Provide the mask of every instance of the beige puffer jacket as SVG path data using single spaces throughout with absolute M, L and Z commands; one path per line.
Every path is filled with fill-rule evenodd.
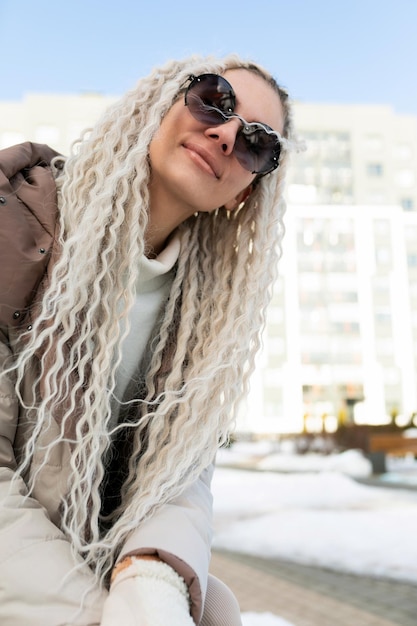
M 0 625 L 5 626 L 62 626 L 71 624 L 90 626 L 99 624 L 102 605 L 108 592 L 93 588 L 86 597 L 85 592 L 92 582 L 92 574 L 79 558 L 74 557 L 67 540 L 60 529 L 60 501 L 67 483 L 70 451 L 66 442 L 55 447 L 49 463 L 39 475 L 33 494 L 28 498 L 24 479 L 14 482 L 11 491 L 11 479 L 31 427 L 25 410 L 19 405 L 12 380 L 2 374 L 0 381 Z M 19 347 L 21 330 L 31 326 L 30 306 L 48 269 L 57 214 L 55 185 L 48 164 L 57 153 L 45 146 L 27 143 L 0 151 L 0 373 Z M 206 469 L 196 483 L 132 533 L 121 552 L 120 559 L 129 554 L 156 553 L 184 577 L 189 587 L 192 601 L 191 613 L 196 623 L 200 621 L 207 580 L 211 538 L 211 514 L 212 500 L 210 490 L 212 471 L 211 467 Z M 33 378 L 26 376 L 23 392 L 29 394 Z M 34 458 L 29 472 L 33 472 L 40 463 L 39 452 Z M 76 564 L 82 566 L 74 572 Z

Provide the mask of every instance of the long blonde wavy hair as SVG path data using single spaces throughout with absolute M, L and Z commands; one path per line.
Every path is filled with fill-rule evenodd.
M 136 399 L 134 418 L 114 428 L 111 422 L 111 405 L 116 371 L 121 359 L 121 344 L 129 330 L 120 331 L 133 303 L 140 258 L 145 248 L 144 235 L 148 219 L 150 169 L 148 147 L 163 118 L 181 92 L 190 74 L 220 73 L 233 68 L 245 68 L 262 76 L 279 94 L 285 115 L 284 137 L 291 138 L 291 119 L 287 93 L 261 68 L 231 55 L 224 59 L 193 57 L 157 69 L 108 109 L 92 131 L 78 143 L 62 171 L 55 167 L 60 209 L 59 258 L 55 265 L 27 346 L 17 358 L 18 394 L 27 369 L 31 367 L 34 355 L 40 355 L 39 374 L 32 393 L 37 393 L 42 380 L 42 396 L 35 408 L 35 427 L 26 448 L 19 474 L 27 471 L 40 437 L 54 416 L 59 416 L 61 434 L 45 451 L 43 464 L 47 463 L 53 444 L 67 440 L 71 446 L 70 484 L 63 500 L 62 527 L 72 544 L 103 582 L 129 534 L 162 505 L 186 489 L 212 461 L 219 446 L 226 441 L 235 420 L 237 407 L 247 391 L 276 272 L 283 232 L 283 184 L 287 155 L 281 153 L 279 169 L 261 179 L 241 210 L 195 214 L 180 226 L 181 250 L 169 298 L 157 333 L 153 340 L 145 380 L 145 392 Z M 128 473 L 122 489 L 121 502 L 104 534 L 100 523 L 101 487 L 106 471 L 106 459 L 116 428 L 129 427 L 132 439 Z M 29 487 L 33 490 L 38 472 L 31 477 Z

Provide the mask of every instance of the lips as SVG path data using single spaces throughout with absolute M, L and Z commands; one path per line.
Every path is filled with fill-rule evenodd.
M 187 142 L 183 144 L 186 149 L 195 154 L 202 160 L 211 172 L 215 178 L 219 179 L 221 175 L 215 157 L 211 153 L 201 146 L 197 144 L 191 142 Z

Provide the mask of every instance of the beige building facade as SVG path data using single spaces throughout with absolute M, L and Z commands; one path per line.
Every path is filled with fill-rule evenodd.
M 336 105 L 299 103 L 295 105 L 295 124 L 300 136 L 306 140 L 308 150 L 293 157 L 287 189 L 288 203 L 283 257 L 264 339 L 265 347 L 254 382 L 249 408 L 242 416 L 242 429 L 261 432 L 293 432 L 306 426 L 322 429 L 323 420 L 330 430 L 339 422 L 384 423 L 396 416 L 399 423 L 412 423 L 417 410 L 417 117 L 398 115 L 388 106 Z
M 321 429 L 323 418 L 329 431 L 341 422 L 386 423 L 396 414 L 399 420 L 410 421 L 417 410 L 417 212 L 406 212 L 397 205 L 290 205 L 287 210 L 283 256 L 280 262 L 280 275 L 275 288 L 264 338 L 264 348 L 254 380 L 248 409 L 242 416 L 242 429 L 266 433 L 299 431 L 307 424 L 310 429 Z
M 24 141 L 31 141 L 37 143 L 46 143 L 63 154 L 68 154 L 72 143 L 78 139 L 83 131 L 91 127 L 103 112 L 115 99 L 92 93 L 76 95 L 43 94 L 29 93 L 20 101 L 0 101 L 0 149 Z
M 300 134 L 307 142 L 308 150 L 294 158 L 290 178 L 289 201 L 298 204 L 398 205 L 407 211 L 417 210 L 417 117 L 396 114 L 389 106 L 351 105 L 333 105 L 298 103 L 295 107 L 295 122 Z

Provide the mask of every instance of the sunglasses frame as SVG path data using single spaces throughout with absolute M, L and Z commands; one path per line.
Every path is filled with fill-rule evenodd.
M 233 150 L 237 159 L 244 169 L 250 171 L 259 178 L 274 171 L 279 166 L 279 157 L 284 141 L 280 134 L 262 122 L 248 122 L 241 116 L 234 112 L 236 99 L 234 91 L 229 82 L 221 75 L 206 73 L 198 76 L 190 75 L 188 79 L 190 83 L 186 89 L 184 97 L 185 103 L 193 117 L 202 123 L 216 126 L 227 122 L 234 118 L 238 119 L 242 125 L 237 134 Z M 265 169 L 253 170 L 245 157 L 249 156 L 254 166 L 254 156 L 250 148 L 251 143 L 247 138 L 255 135 L 264 134 L 268 136 L 277 138 L 275 144 L 270 147 L 270 157 L 265 165 L 270 165 Z M 217 89 L 218 95 L 226 95 L 229 105 L 226 111 L 214 105 L 206 104 L 201 96 L 197 94 L 192 94 L 192 89 L 205 80 L 216 78 L 217 86 L 221 85 L 227 89 Z M 211 120 L 204 119 L 204 114 L 214 114 Z M 193 96 L 194 101 L 198 100 L 198 106 L 193 105 L 189 95 Z M 243 146 L 235 146 L 238 142 L 242 143 L 239 137 L 243 137 Z M 258 145 L 258 141 L 253 145 Z M 199 107 L 201 111 L 199 116 Z

